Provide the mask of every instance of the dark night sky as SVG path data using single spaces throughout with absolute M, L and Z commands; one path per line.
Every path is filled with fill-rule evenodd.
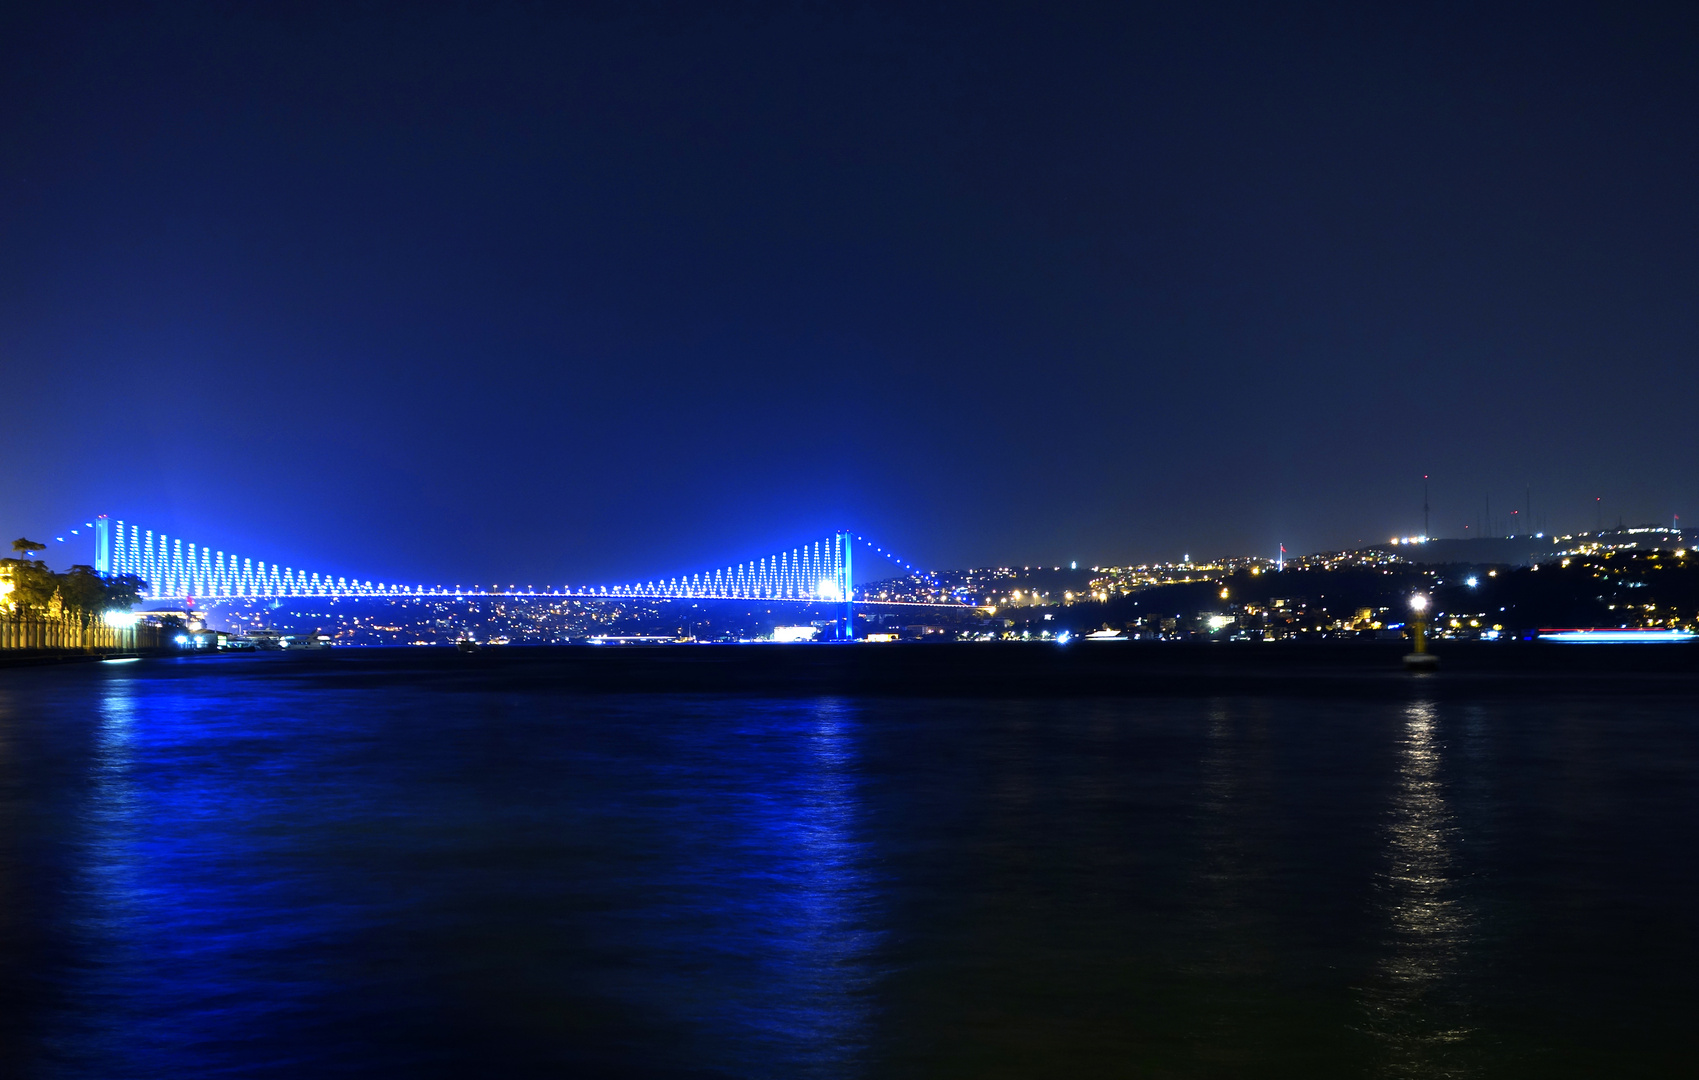
M 0 35 L 0 533 L 51 534 L 102 511 L 256 557 L 385 580 L 600 581 L 698 569 L 854 526 L 930 565 L 1125 560 L 1338 546 L 1420 529 L 1421 474 L 1433 474 L 1434 533 L 1456 536 L 1490 495 L 1499 515 L 1525 498 L 1556 528 L 1592 527 L 1597 495 L 1609 520 L 1699 519 L 1693 431 L 1699 392 L 1699 40 L 1692 8 L 1426 6 L 1075 8 L 905 5 L 529 6 L 297 5 L 11 6 Z

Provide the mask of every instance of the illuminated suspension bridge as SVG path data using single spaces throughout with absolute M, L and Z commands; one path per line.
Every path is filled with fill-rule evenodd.
M 492 588 L 412 585 L 327 574 L 238 555 L 104 516 L 93 521 L 96 571 L 104 575 L 135 575 L 147 584 L 142 595 L 149 600 L 209 600 L 250 598 L 373 597 L 385 598 L 554 597 L 589 600 L 652 599 L 760 600 L 817 603 L 858 603 L 852 577 L 854 544 L 857 540 L 912 574 L 922 574 L 910 564 L 848 531 L 748 561 L 681 576 L 614 585 L 543 588 Z M 903 606 L 965 606 L 959 603 L 909 603 Z

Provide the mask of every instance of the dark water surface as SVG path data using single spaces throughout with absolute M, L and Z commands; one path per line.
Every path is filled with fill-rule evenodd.
M 381 654 L 304 668 L 288 656 L 0 671 L 0 1045 L 11 1074 L 78 1077 L 321 1076 L 1098 1077 L 1682 1075 L 1697 1067 L 1699 740 L 1691 694 L 1513 694 L 1478 701 L 1245 695 L 1051 701 L 594 694 L 384 677 Z

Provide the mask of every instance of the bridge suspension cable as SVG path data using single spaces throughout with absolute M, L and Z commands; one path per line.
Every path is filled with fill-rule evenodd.
M 736 599 L 839 603 L 854 602 L 853 544 L 859 538 L 847 531 L 761 557 L 687 575 L 614 585 L 547 588 L 473 588 L 398 584 L 320 572 L 254 559 L 101 515 L 95 523 L 96 569 L 103 574 L 133 574 L 148 584 L 143 594 L 151 599 L 298 597 L 355 597 L 556 596 L 565 598 Z

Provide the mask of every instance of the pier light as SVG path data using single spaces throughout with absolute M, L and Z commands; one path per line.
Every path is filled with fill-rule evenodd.
M 1419 614 L 1425 611 L 1428 606 L 1428 598 L 1424 595 L 1418 594 L 1411 597 L 1410 601 L 1410 605 L 1413 610 Z

